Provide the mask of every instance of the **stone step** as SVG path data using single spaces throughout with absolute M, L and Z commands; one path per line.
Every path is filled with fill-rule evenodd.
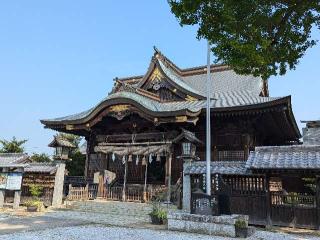
M 148 204 L 134 203 L 112 202 L 107 202 L 85 201 L 71 201 L 73 202 L 68 202 L 66 203 L 69 209 L 73 209 L 78 211 L 98 213 L 112 215 L 132 216 L 141 218 L 145 219 L 149 218 L 148 214 L 150 213 L 152 209 L 152 205 Z

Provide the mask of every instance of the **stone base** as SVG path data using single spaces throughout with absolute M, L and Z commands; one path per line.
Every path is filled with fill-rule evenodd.
M 212 235 L 231 237 L 236 237 L 235 224 L 237 220 L 244 220 L 248 224 L 248 216 L 244 215 L 233 215 L 211 216 L 197 215 L 186 213 L 168 213 L 168 230 L 196 233 Z

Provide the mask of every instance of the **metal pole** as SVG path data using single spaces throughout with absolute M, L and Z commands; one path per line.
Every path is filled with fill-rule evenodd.
M 210 50 L 211 52 L 209 41 L 207 41 L 207 79 L 206 83 L 207 91 L 207 95 L 206 116 L 206 193 L 211 196 L 211 164 L 210 166 L 211 158 L 211 129 L 210 118 L 211 100 L 211 94 L 210 87 L 211 89 L 210 78 Z

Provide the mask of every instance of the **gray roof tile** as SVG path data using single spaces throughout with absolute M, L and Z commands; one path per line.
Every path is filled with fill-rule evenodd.
M 249 157 L 245 166 L 249 169 L 320 169 L 320 146 L 294 145 L 292 146 L 278 146 L 260 147 L 256 147 L 255 151 L 250 153 Z
M 303 134 L 303 143 L 306 145 L 320 145 L 320 127 L 318 128 L 305 128 Z
M 243 175 L 250 174 L 250 173 L 245 167 L 245 162 L 237 161 L 214 161 L 216 162 L 211 162 L 211 174 L 216 174 L 214 173 L 232 175 L 234 174 L 239 175 Z M 206 162 L 204 161 L 193 161 L 190 166 L 185 166 L 184 170 L 184 174 L 190 175 L 197 174 L 205 174 L 206 172 Z
M 21 167 L 25 165 L 25 163 L 28 159 L 29 158 L 27 154 L 23 153 L 0 153 L 0 167 Z
M 232 70 L 223 70 L 225 71 L 215 72 L 211 73 L 210 77 L 211 91 L 212 93 L 216 93 L 242 91 L 248 91 L 254 96 L 259 96 L 262 90 L 263 85 L 263 81 L 260 77 L 256 77 L 249 75 L 241 75 L 237 74 Z M 207 77 L 206 74 L 201 74 L 197 75 L 194 75 L 182 77 L 183 81 L 199 92 L 204 96 L 206 96 L 207 87 L 206 86 L 206 81 Z
M 44 122 L 54 122 L 69 121 L 80 120 L 86 118 L 104 103 L 109 100 L 114 99 L 126 99 L 131 100 L 151 111 L 156 112 L 172 112 L 186 109 L 192 112 L 197 112 L 206 107 L 206 100 L 191 101 L 187 101 L 167 102 L 162 103 L 136 93 L 124 91 L 120 91 L 122 92 L 117 92 L 110 95 L 104 99 L 96 106 L 84 112 L 63 117 L 51 119 L 41 120 Z M 271 102 L 282 98 L 266 97 L 253 96 L 250 92 L 246 91 L 235 91 L 233 92 L 223 92 L 214 94 L 215 100 L 211 100 L 211 107 L 216 109 L 219 108 L 227 108 L 243 106 L 247 106 L 261 104 Z
M 52 174 L 56 172 L 57 168 L 56 164 L 52 163 L 29 163 L 28 166 L 25 167 L 24 171 L 27 173 L 45 173 Z

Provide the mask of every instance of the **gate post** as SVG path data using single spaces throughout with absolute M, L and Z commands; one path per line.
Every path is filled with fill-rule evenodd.
M 267 173 L 265 176 L 266 199 L 266 217 L 267 217 L 266 221 L 266 225 L 267 227 L 271 227 L 272 226 L 271 211 L 271 201 L 270 184 L 270 177 Z
M 191 209 L 191 182 L 190 175 L 185 175 L 183 172 L 183 201 L 182 206 L 184 211 L 190 213 Z

